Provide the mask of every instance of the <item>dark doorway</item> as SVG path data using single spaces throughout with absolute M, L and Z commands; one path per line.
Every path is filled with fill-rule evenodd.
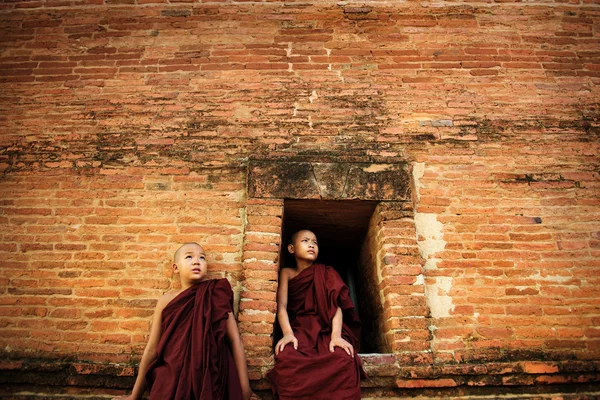
M 293 265 L 294 260 L 287 250 L 291 235 L 300 229 L 309 229 L 315 233 L 319 242 L 319 262 L 334 267 L 348 286 L 354 303 L 363 324 L 361 336 L 361 353 L 377 352 L 380 347 L 380 340 L 372 340 L 382 336 L 379 330 L 380 305 L 379 293 L 373 293 L 374 282 L 364 282 L 366 275 L 361 260 L 361 253 L 373 214 L 379 202 L 354 200 L 336 201 L 310 200 L 285 200 L 282 231 L 283 236 L 280 259 L 282 268 Z

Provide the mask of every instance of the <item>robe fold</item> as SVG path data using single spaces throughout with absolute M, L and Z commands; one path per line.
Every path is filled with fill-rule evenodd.
M 348 400 L 360 399 L 360 379 L 366 377 L 359 355 L 360 322 L 356 313 L 347 287 L 334 269 L 320 264 L 314 264 L 288 281 L 288 299 L 287 310 L 291 326 L 298 343 L 298 350 L 294 349 L 292 344 L 288 344 L 275 358 L 275 367 L 268 373 L 275 399 Z M 332 354 L 329 350 L 332 328 L 332 320 L 339 306 L 343 311 L 342 337 L 354 347 L 354 357 L 349 356 L 343 349 L 336 347 Z M 281 330 L 277 322 L 274 337 L 274 344 L 281 338 Z
M 233 294 L 228 279 L 214 279 L 200 282 L 177 295 L 162 311 L 161 336 L 157 349 L 158 356 L 150 366 L 146 374 L 146 380 L 150 393 L 150 400 L 165 400 L 174 399 L 181 400 L 200 399 L 204 400 L 231 399 L 242 399 L 242 393 L 238 374 L 226 336 L 228 315 L 233 309 Z

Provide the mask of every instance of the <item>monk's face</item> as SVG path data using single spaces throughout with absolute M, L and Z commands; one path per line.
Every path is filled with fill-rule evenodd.
M 293 243 L 288 246 L 288 251 L 293 254 L 295 258 L 308 261 L 314 261 L 318 258 L 319 249 L 317 240 L 316 235 L 312 232 L 308 230 L 303 230 L 296 233 L 293 238 Z
M 193 283 L 201 280 L 207 275 L 207 266 L 206 255 L 203 249 L 200 245 L 194 243 L 190 243 L 182 246 L 176 253 L 174 260 L 173 268 L 174 272 L 179 274 L 182 283 Z

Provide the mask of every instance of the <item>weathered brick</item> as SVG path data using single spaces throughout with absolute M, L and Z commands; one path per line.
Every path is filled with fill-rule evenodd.
M 400 205 L 388 198 L 378 207 L 366 232 L 367 254 L 361 255 L 370 294 L 359 298 L 378 311 L 366 328 L 386 343 L 398 362 L 366 364 L 372 376 L 366 385 L 400 395 L 414 395 L 413 389 L 459 390 L 488 385 L 518 387 L 598 381 L 592 374 L 600 351 L 597 308 L 600 236 L 598 229 L 598 94 L 600 54 L 592 49 L 597 18 L 591 4 L 548 2 L 535 5 L 499 2 L 492 7 L 442 2 L 431 8 L 417 2 L 341 5 L 307 2 L 282 6 L 265 2 L 201 2 L 190 8 L 187 0 L 173 9 L 166 0 L 46 0 L 3 3 L 0 39 L 5 49 L 0 58 L 0 172 L 0 226 L 0 312 L 1 348 L 41 359 L 78 358 L 99 364 L 82 364 L 74 369 L 85 376 L 115 375 L 116 371 L 91 366 L 139 360 L 158 295 L 178 285 L 170 273 L 172 253 L 180 241 L 200 241 L 208 251 L 211 276 L 228 276 L 234 287 L 253 383 L 269 391 L 264 374 L 273 363 L 269 338 L 274 316 L 285 200 L 254 198 L 246 193 L 248 160 L 269 162 L 362 163 L 376 169 L 385 165 L 410 164 L 409 192 Z M 582 363 L 567 373 L 559 359 Z M 328 187 L 317 187 L 318 196 L 327 195 Z M 409 372 L 397 365 L 422 366 Z

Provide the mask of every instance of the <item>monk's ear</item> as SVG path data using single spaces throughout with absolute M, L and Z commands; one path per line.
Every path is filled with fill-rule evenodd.
M 290 244 L 289 244 L 287 248 L 289 253 L 292 254 L 294 254 L 294 245 Z
M 173 263 L 172 266 L 173 273 L 176 274 L 179 272 L 178 269 L 178 267 L 176 263 Z

